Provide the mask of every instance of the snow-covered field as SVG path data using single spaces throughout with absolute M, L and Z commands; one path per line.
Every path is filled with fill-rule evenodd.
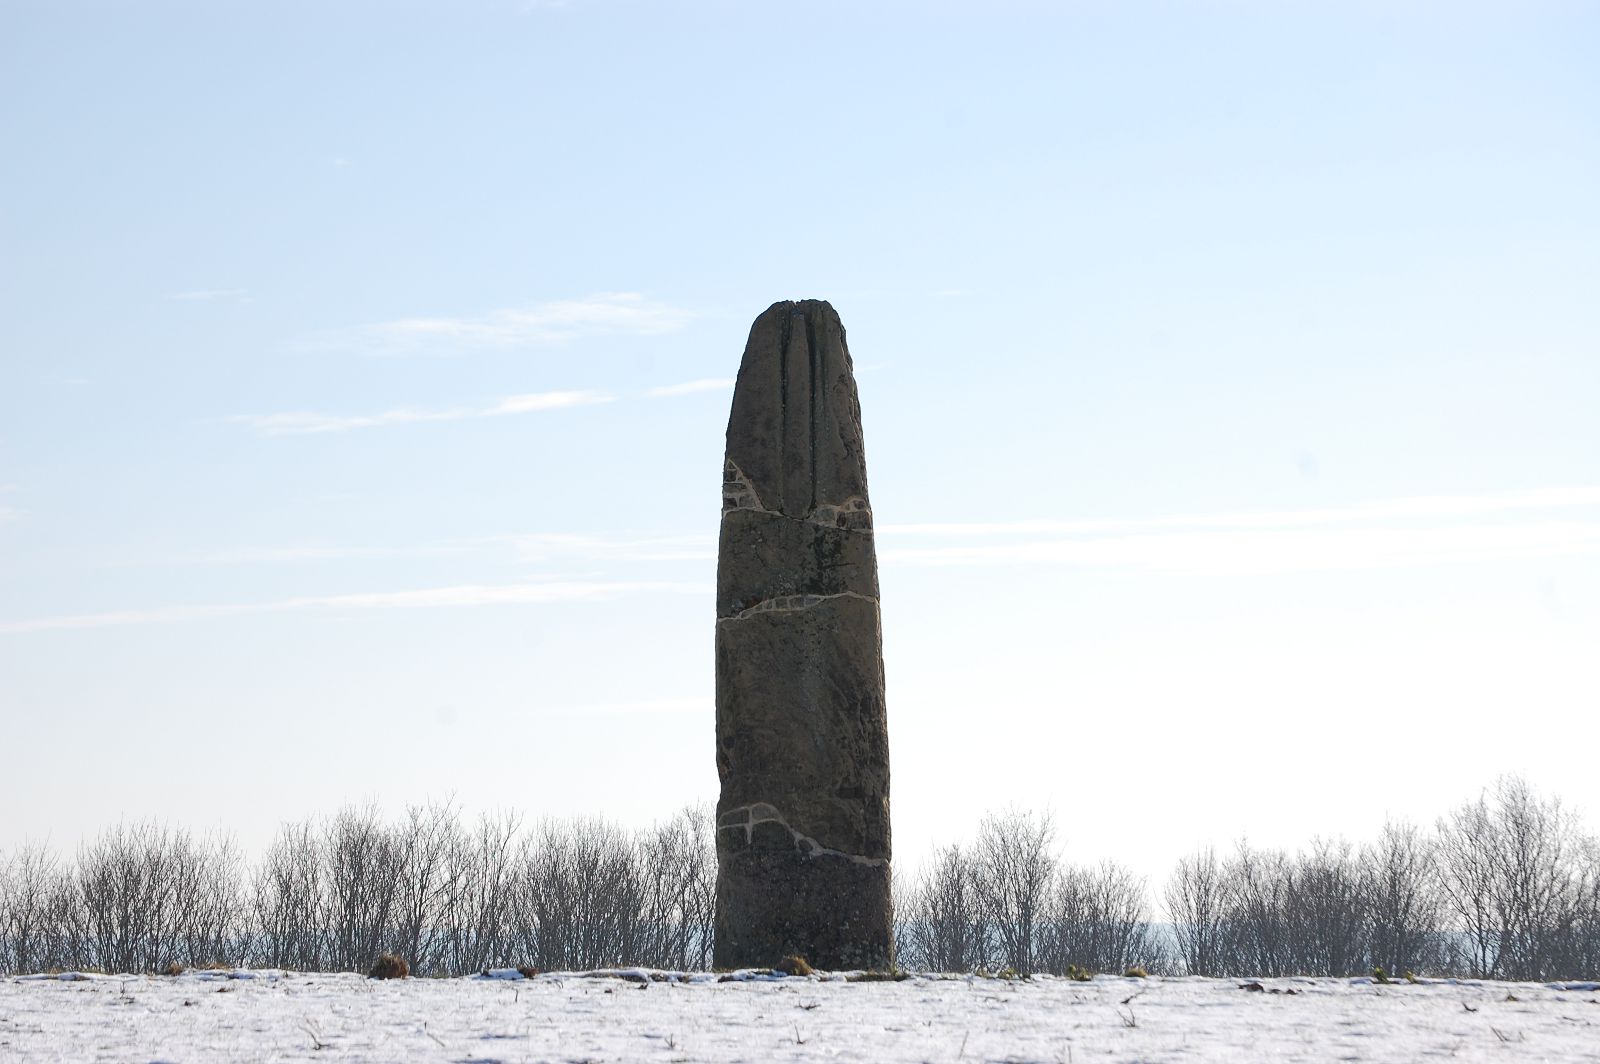
M 526 981 L 513 972 L 464 979 L 375 981 L 353 974 L 302 974 L 272 971 L 198 972 L 175 976 L 33 976 L 0 981 L 0 1060 L 153 1062 L 157 1061 L 486 1062 L 557 1061 L 1085 1061 L 1368 1061 L 1473 1060 L 1600 1061 L 1600 984 L 1438 983 L 1379 985 L 1367 980 L 1266 980 L 1262 989 L 1242 989 L 1240 980 L 1097 977 L 1089 983 L 1044 977 L 1024 982 L 972 977 L 918 977 L 899 982 L 851 982 L 842 977 L 674 976 L 632 970 L 615 973 L 551 973 Z

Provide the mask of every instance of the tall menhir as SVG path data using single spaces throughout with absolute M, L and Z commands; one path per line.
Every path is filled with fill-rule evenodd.
M 841 319 L 827 302 L 809 301 L 776 303 L 756 319 L 743 353 L 727 431 L 717 589 L 716 664 L 717 765 L 722 786 L 717 809 L 718 872 L 714 964 L 720 968 L 768 966 L 793 953 L 824 969 L 887 968 L 893 957 L 890 863 L 889 766 L 876 559 L 857 392 Z

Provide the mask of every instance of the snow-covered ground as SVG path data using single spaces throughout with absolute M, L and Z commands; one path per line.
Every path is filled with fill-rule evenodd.
M 178 976 L 34 976 L 0 981 L 0 1060 L 155 1062 L 269 1061 L 372 1062 L 787 1061 L 955 1062 L 960 1061 L 1384 1061 L 1459 1060 L 1600 1061 L 1600 984 L 1437 983 L 1380 985 L 1367 980 L 1266 980 L 1262 989 L 1242 989 L 1240 980 L 1097 977 L 1089 983 L 1046 977 L 1024 982 L 972 977 L 918 977 L 899 982 L 851 982 L 842 977 L 685 976 L 630 971 L 606 974 L 556 973 L 525 980 L 511 972 L 463 979 L 375 981 L 353 974 L 303 974 L 269 971 L 188 973 Z

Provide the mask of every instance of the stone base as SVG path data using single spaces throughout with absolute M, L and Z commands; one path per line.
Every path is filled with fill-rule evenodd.
M 889 864 L 863 865 L 835 855 L 810 856 L 793 846 L 786 852 L 745 850 L 719 853 L 716 930 L 713 964 L 718 969 L 775 966 L 784 956 L 799 955 L 820 970 L 888 970 L 893 960 L 893 913 L 885 901 L 890 895 Z

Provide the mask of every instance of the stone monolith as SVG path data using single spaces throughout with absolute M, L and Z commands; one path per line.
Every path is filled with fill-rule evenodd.
M 771 966 L 792 953 L 823 969 L 884 969 L 893 961 L 888 747 L 876 560 L 857 390 L 841 320 L 828 302 L 777 302 L 755 320 L 739 370 L 727 432 L 717 587 L 716 664 L 716 750 L 721 789 L 717 810 L 718 871 L 714 963 L 719 968 Z

